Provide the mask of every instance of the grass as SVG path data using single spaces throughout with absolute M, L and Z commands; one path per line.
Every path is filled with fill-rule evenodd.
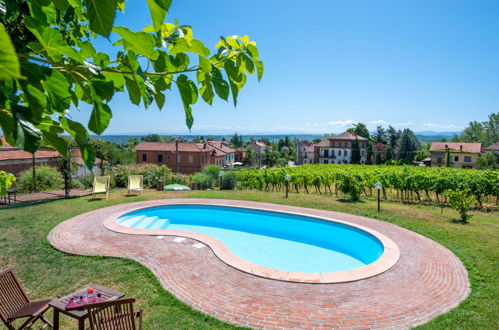
M 394 202 L 382 202 L 382 212 L 377 213 L 375 199 L 365 199 L 359 203 L 313 194 L 308 195 L 291 193 L 286 200 L 282 193 L 247 191 L 215 191 L 163 192 L 147 191 L 143 196 L 125 197 L 123 191 L 114 191 L 109 200 L 91 201 L 86 197 L 55 201 L 32 205 L 0 209 L 0 269 L 9 266 L 14 268 L 33 299 L 63 295 L 91 283 L 96 283 L 126 292 L 128 296 L 138 297 L 138 307 L 145 309 L 144 329 L 186 329 L 221 329 L 234 327 L 192 309 L 163 289 L 153 275 L 143 266 L 130 260 L 104 257 L 88 257 L 67 255 L 52 248 L 46 238 L 51 229 L 59 223 L 78 214 L 114 204 L 151 199 L 182 197 L 239 199 L 293 205 L 355 214 L 383 220 L 417 232 L 438 242 L 453 251 L 463 262 L 469 273 L 472 289 L 469 298 L 452 311 L 419 328 L 438 329 L 497 328 L 499 318 L 497 304 L 499 263 L 499 213 L 472 212 L 471 224 L 465 225 L 451 222 L 459 215 L 449 208 L 442 211 L 438 206 L 418 205 L 407 205 Z M 76 324 L 68 317 L 61 316 L 61 328 L 74 328 Z

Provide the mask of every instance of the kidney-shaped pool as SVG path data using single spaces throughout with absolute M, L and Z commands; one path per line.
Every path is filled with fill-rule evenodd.
M 166 205 L 136 210 L 118 217 L 117 223 L 122 226 L 139 229 L 184 231 L 198 233 L 210 236 L 222 242 L 233 254 L 246 261 L 267 268 L 290 272 L 311 273 L 323 273 L 342 272 L 359 268 L 374 263 L 384 253 L 384 246 L 378 238 L 363 230 L 346 224 L 306 216 L 276 212 L 234 207 L 207 205 Z

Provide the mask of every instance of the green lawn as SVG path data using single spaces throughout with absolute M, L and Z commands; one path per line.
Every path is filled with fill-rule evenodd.
M 421 328 L 455 329 L 478 328 L 485 329 L 498 327 L 499 320 L 497 298 L 499 294 L 498 281 L 499 269 L 499 214 L 475 212 L 470 225 L 453 224 L 452 219 L 457 218 L 457 213 L 445 208 L 442 214 L 440 208 L 434 206 L 408 205 L 392 202 L 383 202 L 381 214 L 376 212 L 376 203 L 373 199 L 355 203 L 319 195 L 291 194 L 286 200 L 282 193 L 247 191 L 218 191 L 162 192 L 148 191 L 141 197 L 124 197 L 123 191 L 114 191 L 109 200 L 89 201 L 88 197 L 61 200 L 28 206 L 22 206 L 0 209 L 0 269 L 9 266 L 14 268 L 33 299 L 62 295 L 91 283 L 96 283 L 126 292 L 128 296 L 138 297 L 138 307 L 145 309 L 145 329 L 212 328 L 235 328 L 220 321 L 193 310 L 162 289 L 155 277 L 144 267 L 134 261 L 112 258 L 73 256 L 56 251 L 49 244 L 46 238 L 50 230 L 59 223 L 78 214 L 99 208 L 120 203 L 152 199 L 178 197 L 193 197 L 239 199 L 285 204 L 350 213 L 380 219 L 409 229 L 433 239 L 453 251 L 463 262 L 468 270 L 472 286 L 472 292 L 469 298 L 453 311 L 437 318 Z M 61 321 L 64 328 L 73 328 L 75 324 L 63 315 Z

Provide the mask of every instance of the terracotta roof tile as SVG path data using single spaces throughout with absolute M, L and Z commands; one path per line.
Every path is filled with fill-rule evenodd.
M 331 138 L 333 140 L 354 140 L 358 139 L 360 141 L 365 141 L 369 140 L 361 136 L 359 136 L 349 132 L 346 132 Z
M 28 152 L 17 149 L 6 149 L 2 148 L 0 151 L 0 160 L 23 159 L 32 159 L 32 154 Z M 48 149 L 40 149 L 35 152 L 35 158 L 56 158 L 61 156 L 56 150 Z
M 325 139 L 315 144 L 314 143 L 314 147 L 329 147 L 331 145 L 329 139 Z
M 483 151 L 499 151 L 499 142 L 497 142 L 487 147 L 483 148 Z
M 228 143 L 224 141 L 209 141 L 208 144 L 212 145 L 212 146 L 221 150 L 225 153 L 233 153 L 236 151 L 228 146 Z
M 173 142 L 140 142 L 135 148 L 136 151 L 168 151 L 172 152 L 176 151 L 176 144 Z M 178 143 L 179 151 L 184 152 L 201 152 L 205 151 L 200 148 L 197 144 L 193 143 L 187 143 Z
M 433 142 L 430 147 L 430 151 L 442 151 L 446 149 L 447 148 L 449 148 L 455 151 L 460 151 L 474 153 L 480 153 L 481 151 L 481 143 L 471 143 L 451 142 Z

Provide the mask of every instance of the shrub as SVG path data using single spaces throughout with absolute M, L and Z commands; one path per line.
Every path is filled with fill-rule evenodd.
M 0 196 L 2 196 L 7 192 L 5 191 L 11 187 L 11 186 L 16 180 L 15 176 L 11 174 L 4 171 L 0 171 Z
M 205 173 L 201 172 L 195 174 L 191 177 L 191 181 L 197 184 L 197 189 L 203 190 L 205 189 L 209 189 L 213 188 L 215 180 L 209 175 Z
M 226 172 L 222 177 L 222 183 L 221 189 L 230 190 L 231 190 L 235 189 L 237 182 L 237 178 L 235 173 L 233 172 Z
M 54 168 L 46 166 L 36 167 L 36 181 L 37 191 L 43 191 L 61 189 L 63 188 L 63 179 L 61 174 Z M 27 170 L 22 172 L 19 177 L 20 181 L 19 186 L 19 192 L 29 192 L 33 191 L 33 173 L 31 168 Z
M 447 197 L 452 208 L 456 210 L 460 214 L 461 222 L 464 223 L 468 223 L 468 220 L 473 216 L 468 213 L 470 207 L 472 203 L 476 202 L 476 198 L 471 194 L 470 190 L 466 189 L 464 190 L 455 189 L 457 190 L 449 190 L 445 191 L 445 196 Z
M 145 165 L 135 167 L 135 174 L 143 175 L 144 188 L 156 188 L 158 180 L 162 179 L 165 184 L 172 182 L 174 175 L 168 167 L 164 165 L 147 164 Z
M 215 165 L 208 165 L 202 169 L 202 173 L 207 175 L 211 177 L 213 180 L 213 182 L 217 183 L 219 179 L 218 177 L 218 173 L 219 173 L 221 169 L 219 166 Z
M 174 183 L 186 185 L 189 185 L 191 181 L 188 175 L 180 174 L 175 174 L 171 177 L 171 181 L 165 182 L 165 184 L 170 184 Z
M 127 187 L 129 175 L 142 175 L 143 177 L 144 188 L 156 188 L 159 179 L 163 180 L 164 184 L 177 183 L 184 184 L 188 184 L 188 178 L 184 175 L 175 175 L 166 165 L 146 164 L 138 166 L 124 165 L 116 165 L 110 168 L 108 173 L 111 177 L 111 185 L 114 187 L 118 187 L 123 188 Z
M 341 179 L 339 183 L 338 187 L 341 192 L 345 194 L 349 194 L 352 200 L 355 201 L 359 201 L 362 190 L 362 186 L 358 180 L 353 176 L 349 175 L 344 175 Z
M 72 181 L 72 188 L 90 189 L 93 185 L 94 175 L 92 174 L 88 174 L 90 175 L 74 178 Z
M 133 169 L 125 165 L 116 165 L 109 168 L 108 173 L 110 175 L 111 179 L 111 186 L 114 187 L 119 187 L 123 188 L 127 187 L 128 183 L 128 176 L 132 174 L 135 174 Z

